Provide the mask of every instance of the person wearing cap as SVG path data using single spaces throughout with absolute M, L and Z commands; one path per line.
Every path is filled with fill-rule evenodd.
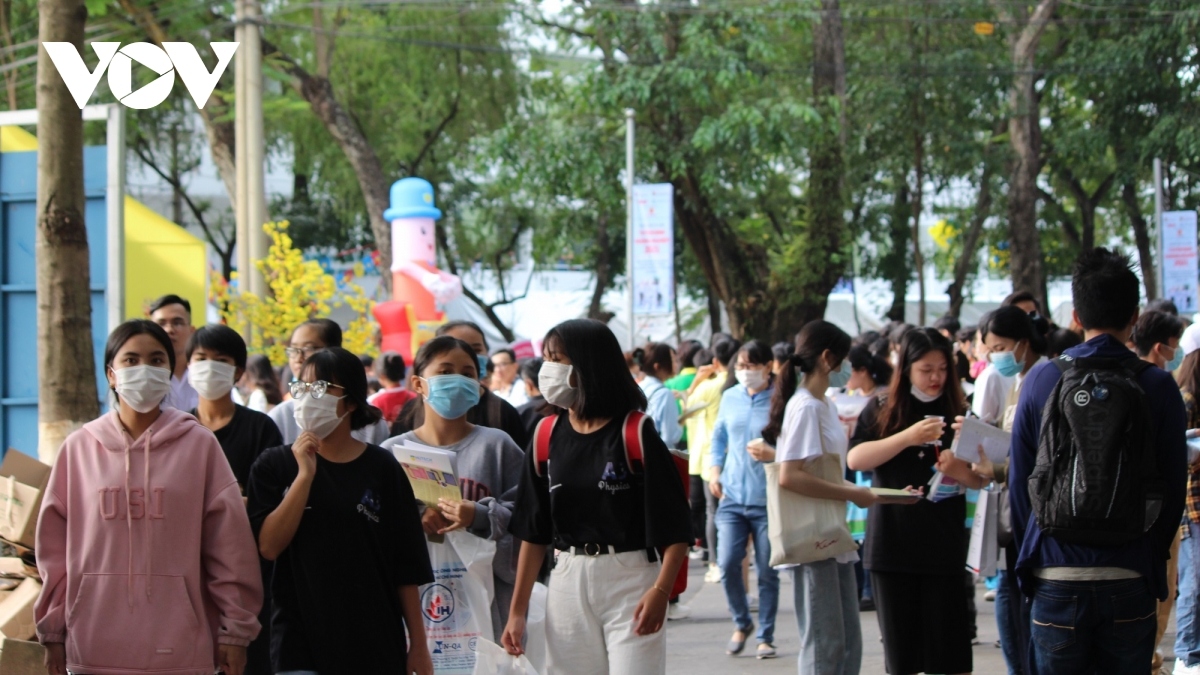
M 1178 552 L 1178 600 L 1176 608 L 1176 638 L 1174 647 L 1176 659 L 1173 672 L 1178 675 L 1200 675 L 1200 571 L 1200 461 L 1193 460 L 1189 467 L 1186 506 Z M 1184 359 L 1175 373 L 1184 400 L 1188 430 L 1200 429 L 1200 405 L 1196 402 L 1200 392 L 1200 324 L 1192 324 L 1185 329 L 1178 343 Z

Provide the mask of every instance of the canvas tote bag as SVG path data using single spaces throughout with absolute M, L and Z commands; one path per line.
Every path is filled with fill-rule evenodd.
M 771 548 L 770 562 L 772 566 L 809 563 L 829 559 L 858 548 L 847 526 L 846 503 L 838 500 L 816 499 L 801 495 L 780 486 L 781 465 L 777 461 L 765 464 L 767 487 L 768 535 Z M 844 481 L 840 457 L 831 453 L 826 453 L 805 463 L 805 470 L 819 479 L 838 484 Z

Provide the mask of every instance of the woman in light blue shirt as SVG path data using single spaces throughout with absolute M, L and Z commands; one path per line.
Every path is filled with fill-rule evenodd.
M 653 420 L 655 427 L 668 449 L 676 447 L 682 436 L 682 430 L 679 424 L 679 410 L 673 392 L 663 385 L 664 381 L 674 376 L 674 351 L 667 345 L 659 343 L 647 345 L 644 349 L 635 350 L 634 355 L 644 376 L 639 384 L 647 399 L 646 414 Z
M 742 573 L 742 561 L 746 557 L 747 539 L 753 538 L 759 590 L 758 658 L 773 658 L 776 653 L 773 645 L 779 590 L 779 574 L 769 565 L 770 553 L 767 530 L 766 481 L 763 461 L 771 461 L 769 450 L 760 443 L 750 450 L 751 441 L 759 438 L 769 419 L 772 391 L 772 350 L 764 343 L 752 340 L 741 347 L 731 365 L 738 383 L 723 393 L 713 432 L 708 472 L 710 490 L 720 500 L 715 518 L 718 534 L 718 562 L 722 572 L 722 583 L 735 625 L 735 631 L 726 650 L 727 654 L 734 655 L 741 653 L 754 627 Z

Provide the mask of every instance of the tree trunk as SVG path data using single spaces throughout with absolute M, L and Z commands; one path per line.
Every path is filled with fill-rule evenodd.
M 1148 223 L 1142 212 L 1140 201 L 1137 192 L 1136 178 L 1123 182 L 1122 189 L 1122 199 L 1128 212 L 1135 237 L 1147 299 L 1154 299 L 1158 297 L 1157 280 L 1157 275 L 1154 263 Z
M 706 299 L 710 323 L 710 334 L 722 333 L 721 308 L 720 300 L 714 288 L 710 285 L 707 290 Z
M 587 317 L 596 320 L 604 320 L 605 313 L 602 306 L 602 298 L 611 282 L 612 270 L 610 251 L 610 242 L 608 230 L 608 218 L 607 214 L 601 214 L 597 220 L 596 243 L 597 251 L 595 276 L 595 285 L 589 305 Z
M 52 463 L 67 435 L 98 416 L 92 337 L 90 279 L 87 233 L 83 217 L 85 206 L 83 175 L 83 116 L 44 49 L 39 49 L 37 77 L 37 108 L 39 116 L 39 150 L 37 154 L 37 224 L 35 250 L 36 267 L 39 440 L 38 455 L 43 462 Z M 39 0 L 39 42 L 69 42 L 82 52 L 87 13 L 83 0 Z
M 1011 254 L 1010 272 L 1014 291 L 1030 291 L 1046 307 L 1045 278 L 1037 224 L 1037 204 L 1038 198 L 1037 177 L 1041 169 L 1037 141 L 1039 119 L 1034 66 L 1038 43 L 1059 0 L 1040 0 L 1027 21 L 1020 21 L 1021 29 L 1012 36 L 1012 50 L 1013 80 L 1009 94 L 1010 117 L 1009 122 L 1010 141 L 1014 155 L 1008 195 Z
M 918 282 L 918 325 L 926 326 L 926 286 L 924 274 L 924 259 L 920 244 L 920 220 L 923 208 L 924 154 L 924 137 L 918 130 L 915 140 L 915 183 L 912 202 L 912 228 L 911 233 L 913 252 L 913 263 Z
M 964 291 L 969 274 L 978 259 L 976 253 L 986 220 L 990 213 L 992 203 L 991 186 L 992 165 L 989 161 L 987 149 L 985 147 L 983 168 L 981 173 L 979 189 L 977 193 L 975 206 L 971 221 L 964 233 L 961 253 L 955 264 L 953 281 L 947 289 L 949 300 L 948 315 L 958 317 L 964 302 Z
M 884 256 L 881 265 L 888 271 L 893 297 L 891 307 L 885 315 L 890 321 L 905 321 L 907 285 L 911 274 L 908 264 L 908 220 L 910 216 L 909 193 L 907 182 L 903 180 L 897 180 L 898 189 L 894 198 L 890 221 L 891 246 L 888 254 Z
M 808 194 L 809 222 L 806 234 L 809 243 L 804 258 L 815 274 L 806 275 L 795 300 L 771 313 L 774 335 L 786 337 L 798 332 L 805 323 L 824 318 L 829 293 L 846 271 L 848 235 L 845 218 L 846 204 L 844 143 L 846 131 L 845 110 L 846 86 L 844 36 L 839 0 L 821 0 L 819 19 L 814 27 L 813 95 L 815 108 L 827 116 L 837 110 L 837 134 L 818 133 L 811 152 Z

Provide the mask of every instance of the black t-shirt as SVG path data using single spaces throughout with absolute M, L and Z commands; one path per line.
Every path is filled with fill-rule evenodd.
M 865 541 L 864 565 L 868 570 L 917 574 L 962 575 L 966 561 L 967 535 L 965 528 L 966 498 L 961 496 L 935 503 L 924 499 L 913 505 L 874 505 L 869 509 Z M 889 488 L 924 487 L 933 478 L 937 451 L 933 446 L 911 446 L 873 470 L 873 486 Z M 924 403 L 912 398 L 909 417 L 901 428 L 905 429 L 928 415 L 943 415 L 947 424 L 941 448 L 950 448 L 953 438 L 948 401 L 944 396 L 931 403 Z M 876 398 L 869 402 L 861 414 L 849 446 L 880 439 L 876 425 L 885 398 Z
M 219 442 L 242 491 L 245 496 L 252 466 L 264 450 L 283 445 L 283 439 L 277 426 L 268 415 L 237 404 L 233 417 L 227 425 L 213 432 Z M 192 411 L 192 416 L 198 416 L 196 411 Z
M 478 426 L 497 428 L 507 433 L 518 447 L 525 448 L 530 439 L 520 413 L 511 404 L 490 392 L 485 392 L 478 403 L 468 411 L 467 421 Z M 418 397 L 405 404 L 396 420 L 390 427 L 391 437 L 399 436 L 411 431 L 423 423 L 424 411 L 424 403 L 422 398 Z
M 551 438 L 548 476 L 538 476 L 535 471 L 536 451 L 527 450 L 519 491 L 509 531 L 519 539 L 542 545 L 579 546 L 590 543 L 613 546 L 620 550 L 658 548 L 691 541 L 690 512 L 679 473 L 666 446 L 651 426 L 643 435 L 644 469 L 636 473 L 628 471 L 622 437 L 623 419 L 614 419 L 601 429 L 591 434 L 578 434 L 565 416 L 559 419 Z
M 272 588 L 275 609 L 271 627 L 273 671 L 314 670 L 325 675 L 402 672 L 406 662 L 405 626 L 399 600 L 399 587 L 432 582 L 433 578 L 416 502 L 410 484 L 392 453 L 369 444 L 361 457 L 342 465 L 317 457 L 318 465 L 305 511 L 292 542 L 277 559 Z M 277 508 L 299 472 L 290 445 L 265 451 L 252 469 L 249 487 L 250 520 L 257 538 L 266 517 Z

